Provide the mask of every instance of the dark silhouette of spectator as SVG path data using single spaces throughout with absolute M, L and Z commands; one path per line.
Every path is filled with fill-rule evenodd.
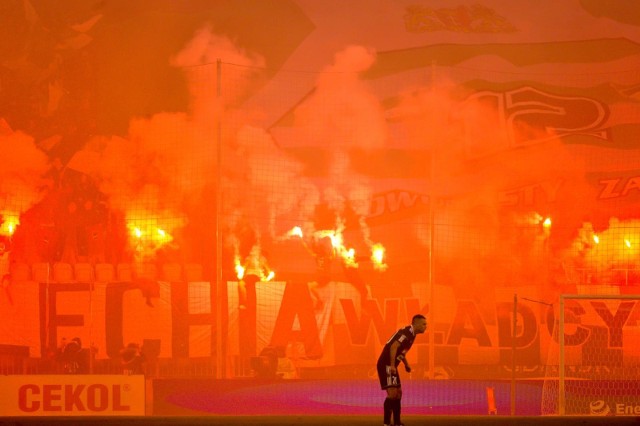
M 335 249 L 329 236 L 319 233 L 313 235 L 309 242 L 302 240 L 305 247 L 314 257 L 316 265 L 314 280 L 309 283 L 310 291 L 315 300 L 315 308 L 319 310 L 325 305 L 321 297 L 319 289 L 324 288 L 331 281 L 332 267 L 332 262 L 336 255 Z
M 62 365 L 62 369 L 65 374 L 80 374 L 87 373 L 87 353 L 83 350 L 81 340 L 79 337 L 75 337 L 67 342 L 65 338 L 62 339 L 61 344 L 58 349 L 58 359 Z
M 144 369 L 145 357 L 141 351 L 140 346 L 136 343 L 130 343 L 120 351 L 122 372 L 126 375 L 133 375 L 144 374 Z

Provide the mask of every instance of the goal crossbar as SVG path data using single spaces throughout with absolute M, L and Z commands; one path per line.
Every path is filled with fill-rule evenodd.
M 636 300 L 640 300 L 640 294 L 631 294 L 609 295 L 605 295 L 599 294 L 601 295 L 579 294 L 563 294 L 559 296 L 561 305 L 565 299 L 589 299 L 594 300 L 603 299 L 620 300 L 625 299 Z

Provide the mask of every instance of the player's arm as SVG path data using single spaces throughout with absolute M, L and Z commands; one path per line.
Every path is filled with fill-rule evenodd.
M 411 368 L 407 360 L 405 355 L 400 355 L 399 358 L 402 362 L 404 365 L 406 372 L 411 372 Z
M 391 365 L 388 367 L 390 367 L 390 371 L 391 373 L 395 373 L 397 372 L 395 364 L 396 359 L 397 355 L 397 351 L 400 345 L 400 342 L 396 341 L 394 341 L 390 346 L 390 361 Z

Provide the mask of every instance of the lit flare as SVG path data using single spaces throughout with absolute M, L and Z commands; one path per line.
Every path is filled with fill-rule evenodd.
M 0 214 L 0 215 L 4 221 L 0 227 L 0 235 L 12 236 L 15 232 L 16 228 L 19 224 L 19 215 L 17 214 L 4 212 Z
M 298 226 L 296 226 L 290 230 L 288 234 L 293 237 L 294 236 L 300 237 L 301 238 L 303 237 L 303 233 L 301 228 Z
M 388 266 L 385 263 L 385 259 L 386 251 L 383 245 L 379 243 L 377 243 L 372 246 L 372 250 L 371 259 L 373 263 L 374 269 L 383 271 L 386 270 Z
M 244 276 L 245 270 L 245 269 L 241 264 L 237 263 L 236 263 L 235 267 L 236 275 L 239 280 L 242 280 Z

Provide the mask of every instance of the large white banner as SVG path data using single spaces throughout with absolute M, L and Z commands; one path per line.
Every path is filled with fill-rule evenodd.
M 0 377 L 0 415 L 5 416 L 145 416 L 145 380 L 143 375 L 23 375 Z

